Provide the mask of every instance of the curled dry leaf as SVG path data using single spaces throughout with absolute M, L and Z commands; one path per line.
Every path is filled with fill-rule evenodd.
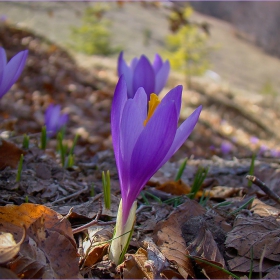
M 88 229 L 88 239 L 83 242 L 84 260 L 85 258 L 84 265 L 89 267 L 95 264 L 96 262 L 101 261 L 103 256 L 107 253 L 107 249 L 109 245 L 109 240 L 112 238 L 113 234 L 113 226 L 111 225 L 107 225 L 101 226 L 95 225 L 97 226 L 93 226 Z
M 244 214 L 239 214 L 236 218 L 234 223 L 234 227 L 232 231 L 228 233 L 225 245 L 229 248 L 234 248 L 237 252 L 238 256 L 230 261 L 229 260 L 230 269 L 243 272 L 250 271 L 250 261 L 246 269 L 242 263 L 242 270 L 240 270 L 240 265 L 238 261 L 240 257 L 244 257 L 250 260 L 251 258 L 251 248 L 253 248 L 253 256 L 254 260 L 260 260 L 263 255 L 265 260 L 273 261 L 280 263 L 280 244 L 279 240 L 280 232 L 280 224 L 275 217 L 270 216 L 266 217 L 261 217 L 257 215 L 248 216 Z M 275 262 L 271 262 L 271 267 L 275 265 Z M 239 258 L 236 260 L 234 259 Z
M 18 256 L 8 263 L 7 267 L 21 277 L 30 278 L 77 278 L 79 274 L 78 262 L 76 244 L 73 236 L 71 227 L 69 222 L 60 215 L 52 210 L 44 206 L 32 204 L 23 204 L 19 206 L 9 205 L 0 208 L 0 218 L 1 222 L 0 229 L 2 231 L 10 232 L 14 236 L 15 240 L 19 239 L 18 236 L 19 229 L 23 226 L 27 228 L 26 237 L 20 248 Z
M 17 255 L 20 249 L 20 247 L 24 240 L 26 235 L 26 231 L 24 227 L 23 228 L 23 232 L 21 240 L 17 243 L 16 243 L 12 234 L 7 232 L 0 232 L 0 264 L 5 263 L 9 261 Z
M 205 209 L 196 202 L 192 200 L 188 200 L 188 201 L 178 207 L 175 211 L 171 213 L 167 220 L 158 223 L 154 231 L 154 239 L 156 244 L 165 257 L 170 261 L 178 265 L 178 270 L 183 277 L 186 278 L 190 276 L 195 279 L 195 274 L 193 268 L 191 260 L 186 256 L 190 254 L 187 249 L 185 241 L 182 236 L 181 226 L 185 222 L 191 217 L 201 215 L 205 213 Z

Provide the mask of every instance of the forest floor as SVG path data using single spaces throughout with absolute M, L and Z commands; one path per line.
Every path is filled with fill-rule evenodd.
M 280 207 L 278 198 L 260 189 L 254 184 L 249 187 L 246 176 L 249 172 L 252 155 L 256 154 L 254 175 L 267 184 L 274 195 L 279 195 L 279 146 L 280 132 L 274 127 L 279 127 L 279 105 L 275 99 L 257 95 L 253 97 L 234 93 L 227 86 L 202 78 L 192 78 L 192 89 L 184 90 L 180 122 L 187 117 L 198 105 L 203 104 L 203 111 L 195 129 L 187 141 L 171 160 L 151 178 L 138 202 L 139 208 L 133 236 L 124 262 L 117 267 L 108 259 L 108 245 L 113 233 L 113 227 L 120 198 L 119 182 L 112 148 L 110 126 L 110 106 L 117 78 L 110 67 L 106 68 L 106 64 L 83 69 L 67 51 L 51 41 L 34 33 L 2 24 L 0 28 L 0 40 L 7 53 L 9 59 L 22 49 L 29 49 L 28 60 L 20 79 L 2 99 L 0 105 L 0 127 L 2 140 L 0 148 L 0 187 L 1 191 L 0 226 L 1 232 L 11 232 L 18 245 L 9 246 L 9 255 L 1 246 L 0 273 L 8 278 L 14 277 L 25 278 L 82 278 L 112 279 L 116 278 L 161 279 L 207 278 L 211 279 L 249 276 L 251 271 L 254 278 L 279 278 L 280 253 L 278 244 Z M 70 148 L 76 133 L 80 135 L 74 151 L 76 164 L 71 168 L 63 168 L 58 154 L 56 139 L 51 139 L 45 151 L 40 149 L 40 133 L 44 120 L 44 112 L 51 102 L 61 105 L 70 118 L 65 135 L 65 142 Z M 110 169 L 112 202 L 110 210 L 104 208 L 101 172 Z M 208 174 L 194 200 L 187 198 L 199 167 L 208 168 Z M 184 158 L 189 158 L 180 182 L 174 179 L 181 163 Z M 23 170 L 20 181 L 15 181 L 20 154 L 24 154 Z M 22 143 L 24 133 L 30 135 L 30 148 L 22 149 Z M 94 225 L 83 230 L 77 228 L 95 219 Z M 176 84 L 178 80 L 176 74 L 168 86 Z M 227 152 L 222 148 L 225 143 L 230 147 Z M 230 276 L 221 267 L 234 274 Z

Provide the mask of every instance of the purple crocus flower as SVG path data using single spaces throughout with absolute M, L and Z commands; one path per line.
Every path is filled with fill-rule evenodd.
M 232 151 L 233 147 L 233 145 L 229 142 L 225 141 L 224 140 L 221 144 L 220 148 L 222 153 L 225 155 L 230 153 Z
M 45 121 L 46 129 L 48 137 L 52 137 L 53 136 L 67 123 L 68 119 L 68 115 L 66 114 L 61 114 L 61 109 L 60 105 L 58 105 L 50 104 L 46 110 L 45 115 Z
M 144 88 L 139 88 L 136 92 L 134 98 L 128 98 L 127 87 L 124 76 L 121 76 L 115 90 L 112 106 L 111 119 L 113 146 L 119 175 L 122 199 L 122 215 L 123 223 L 126 222 L 131 206 L 147 182 L 161 166 L 163 166 L 181 146 L 192 132 L 198 120 L 202 107 L 200 105 L 177 129 L 180 112 L 182 93 L 182 86 L 178 86 L 173 89 L 160 101 L 155 94 L 151 94 L 151 99 L 149 103 L 149 110 L 147 115 L 147 96 Z
M 140 59 L 134 58 L 131 62 L 129 67 L 123 58 L 123 52 L 121 52 L 118 59 L 118 73 L 119 77 L 123 75 L 126 81 L 127 87 L 128 97 L 133 98 L 135 94 L 139 87 L 143 87 L 145 91 L 148 96 L 148 100 L 151 93 L 159 94 L 165 85 L 167 81 L 170 70 L 170 64 L 167 59 L 164 63 L 160 55 L 156 54 L 152 65 L 147 57 L 143 54 Z
M 25 64 L 28 53 L 28 50 L 22 51 L 17 54 L 7 63 L 7 59 L 6 54 L 4 48 L 0 47 L 0 98 L 2 98 L 8 91 L 17 80 L 19 77 L 22 71 Z

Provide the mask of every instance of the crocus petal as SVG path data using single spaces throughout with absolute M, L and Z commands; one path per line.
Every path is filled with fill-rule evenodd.
M 61 127 L 65 125 L 66 125 L 67 121 L 68 123 L 69 118 L 68 114 L 61 114 L 59 120 L 59 127 Z
M 28 52 L 27 49 L 26 51 L 22 51 L 20 52 L 11 59 L 6 66 L 3 73 L 0 89 L 0 98 L 9 90 L 19 77 L 24 67 L 26 60 Z
M 160 70 L 163 64 L 163 62 L 160 56 L 161 55 L 156 54 L 153 62 L 153 68 L 156 74 L 159 70 Z
M 123 58 L 123 52 L 121 52 L 118 59 L 118 72 L 119 78 L 122 74 L 123 75 L 126 81 L 127 90 L 127 94 L 129 98 L 132 98 L 134 93 L 133 90 L 133 81 L 132 83 L 133 74 L 132 69 L 129 67 L 128 66 Z
M 137 197 L 147 181 L 148 181 L 157 170 L 159 165 L 173 142 L 177 126 L 177 116 L 175 104 L 173 102 L 157 108 L 154 114 L 147 124 L 137 140 L 131 157 L 130 170 L 126 176 L 130 177 L 126 180 L 130 183 L 126 188 L 126 193 L 122 193 L 123 203 L 123 214 L 127 217 L 130 208 L 132 204 Z
M 182 92 L 183 88 L 182 85 L 179 85 L 169 91 L 164 97 L 161 102 L 159 106 L 161 106 L 167 103 L 169 103 L 173 101 L 175 102 L 176 109 L 177 115 L 177 121 L 179 120 L 181 107 L 182 97 Z
M 134 71 L 135 68 L 139 60 L 139 59 L 135 57 L 136 58 L 133 58 L 130 64 L 131 69 Z
M 162 161 L 160 165 L 160 167 L 164 165 L 173 155 L 182 145 L 187 139 L 193 130 L 197 122 L 202 109 L 202 108 L 201 104 L 187 119 L 183 122 L 177 130 L 174 140 L 170 149 Z
M 161 68 L 156 72 L 155 81 L 155 93 L 159 94 L 164 87 L 167 81 L 169 75 L 170 69 L 170 64 L 168 60 L 166 61 L 165 61 Z
M 146 56 L 142 55 L 137 64 L 134 70 L 133 79 L 133 92 L 135 93 L 139 87 L 143 87 L 149 99 L 150 94 L 154 92 L 155 86 L 155 74 L 153 69 L 149 61 Z
M 117 165 L 119 164 L 119 155 L 120 151 L 119 150 L 120 126 L 123 109 L 125 104 L 127 100 L 127 87 L 125 79 L 126 78 L 122 75 L 119 80 L 116 86 L 112 103 L 111 118 L 111 130 L 113 146 L 115 152 L 115 156 Z
M 145 92 L 143 88 L 139 88 L 135 95 L 134 99 L 128 99 L 124 107 L 123 112 L 120 129 L 120 156 L 118 169 L 120 174 L 121 182 L 122 193 L 125 193 L 126 187 L 128 183 L 125 180 L 126 176 L 130 171 L 130 166 L 131 156 L 136 142 L 144 128 L 143 123 L 146 117 L 147 113 L 147 108 L 146 110 L 147 102 L 147 97 Z

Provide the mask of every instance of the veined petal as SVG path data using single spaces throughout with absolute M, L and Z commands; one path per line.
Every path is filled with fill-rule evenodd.
M 4 70 L 7 63 L 7 59 L 5 50 L 3 50 L 5 49 L 1 47 L 0 50 L 0 89 L 1 87 L 1 86 Z
M 193 130 L 197 122 L 201 112 L 202 108 L 201 104 L 187 119 L 183 122 L 177 130 L 174 140 L 170 149 L 162 161 L 160 165 L 160 167 L 164 165 L 173 155 L 182 145 L 187 139 Z
M 28 53 L 27 49 L 26 51 L 22 51 L 15 55 L 8 63 L 5 68 L 3 73 L 0 91 L 0 98 L 6 93 L 17 80 L 19 77 L 24 67 Z
M 161 102 L 162 105 L 166 104 L 174 101 L 175 103 L 177 115 L 177 121 L 179 120 L 181 107 L 182 97 L 182 93 L 183 87 L 180 85 L 177 86 L 169 91 L 163 98 Z
M 142 55 L 137 64 L 134 70 L 133 79 L 133 91 L 136 92 L 136 91 L 139 87 L 143 87 L 149 98 L 150 94 L 154 92 L 155 86 L 155 75 L 154 70 L 146 56 Z
M 153 62 L 153 67 L 156 74 L 157 74 L 157 73 L 161 68 L 163 64 L 162 57 L 161 59 L 160 55 L 156 54 Z
M 120 130 L 120 126 L 123 110 L 123 109 L 128 98 L 127 95 L 127 87 L 125 79 L 126 78 L 122 75 L 119 79 L 119 80 L 116 86 L 112 103 L 111 118 L 111 130 L 113 146 L 115 153 L 115 155 L 117 166 L 119 165 L 119 158 L 120 156 L 119 152 Z
M 129 184 L 126 180 L 127 176 L 130 172 L 131 156 L 136 142 L 144 128 L 143 123 L 146 117 L 147 113 L 147 97 L 145 92 L 143 88 L 139 88 L 135 95 L 134 99 L 128 99 L 124 107 L 121 121 L 120 130 L 120 161 L 118 171 L 119 169 L 122 194 L 126 194 Z
M 177 114 L 174 102 L 164 106 L 158 107 L 140 135 L 136 143 L 131 158 L 130 173 L 130 178 L 131 186 L 127 200 L 133 202 L 136 198 L 145 184 L 157 170 L 159 165 L 172 145 L 176 133 L 177 125 Z
M 156 72 L 155 81 L 155 93 L 159 94 L 164 87 L 167 81 L 169 75 L 170 69 L 170 64 L 168 60 L 166 61 L 165 61 L 160 69 Z
M 118 72 L 119 78 L 122 74 L 124 76 L 127 86 L 127 94 L 129 98 L 132 98 L 134 93 L 133 90 L 133 85 L 132 81 L 133 75 L 132 69 L 128 66 L 123 58 L 123 52 L 121 52 L 118 59 Z

